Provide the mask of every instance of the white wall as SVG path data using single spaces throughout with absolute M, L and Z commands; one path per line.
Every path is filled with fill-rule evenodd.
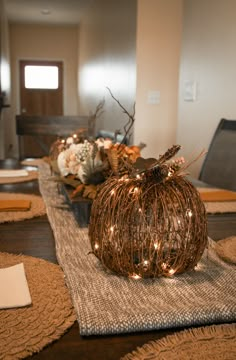
M 139 144 L 140 140 L 148 145 L 141 154 L 145 157 L 157 157 L 164 152 L 171 146 L 176 143 L 178 92 L 179 68 L 182 26 L 182 0 L 138 0 L 138 6 L 137 29 L 137 51 L 136 55 L 137 67 L 136 114 L 134 143 Z M 160 92 L 160 104 L 149 104 L 147 99 L 149 91 L 156 91 Z
M 109 87 L 114 95 L 128 111 L 132 113 L 135 100 L 136 80 L 136 62 L 135 58 L 136 48 L 136 0 L 96 0 L 88 10 L 85 17 L 83 17 L 79 27 L 79 67 L 78 71 L 79 85 L 78 91 L 80 110 L 85 113 L 90 112 L 94 112 L 99 102 L 105 99 L 104 113 L 97 119 L 97 129 L 105 129 L 111 131 L 119 129 L 123 132 L 123 127 L 127 122 L 128 118 L 123 111 L 111 97 L 106 87 Z
M 186 159 L 194 158 L 203 149 L 207 150 L 216 127 L 222 117 L 230 119 L 236 119 L 236 25 L 235 17 L 236 11 L 236 0 L 184 0 L 183 35 L 179 97 L 179 113 L 177 142 L 184 147 L 182 151 Z M 184 101 L 184 81 L 194 81 L 197 86 L 197 93 L 195 101 Z M 193 164 L 189 170 L 192 176 L 198 176 L 203 159 Z

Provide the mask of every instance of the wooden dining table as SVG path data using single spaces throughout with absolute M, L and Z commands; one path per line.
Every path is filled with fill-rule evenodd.
M 58 340 L 47 346 L 40 352 L 32 356 L 32 358 L 39 359 L 58 359 L 107 360 L 118 360 L 123 356 L 150 341 L 159 339 L 169 334 L 183 330 L 183 328 L 179 328 L 144 332 L 139 332 L 126 334 L 90 336 L 81 336 L 78 322 L 76 321 L 70 329 Z M 0 224 L 0 252 L 5 252 L 15 254 L 23 254 L 46 260 L 50 262 L 58 264 L 55 248 L 55 243 L 53 233 L 46 214 L 44 215 L 27 220 Z M 230 213 L 226 214 L 220 214 L 208 215 L 208 233 L 211 238 L 216 241 L 236 234 L 236 213 Z M 32 181 L 10 184 L 0 184 L 0 192 L 23 193 L 40 195 L 39 187 L 37 179 Z M 27 166 L 23 166 L 18 160 L 12 159 L 0 160 L 0 169 L 12 169 L 27 168 Z

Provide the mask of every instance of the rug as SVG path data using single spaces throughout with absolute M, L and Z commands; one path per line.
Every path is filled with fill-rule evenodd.
M 236 275 L 235 266 L 228 264 L 219 258 L 214 248 L 215 243 L 209 240 L 209 246 L 195 270 L 169 278 L 162 277 L 157 279 L 142 279 L 136 280 L 119 276 L 104 268 L 96 257 L 90 253 L 91 248 L 88 236 L 88 229 L 79 227 L 69 206 L 65 204 L 65 198 L 58 191 L 57 184 L 51 180 L 49 168 L 45 166 L 39 168 L 39 186 L 46 205 L 48 218 L 54 234 L 57 258 L 65 274 L 66 279 L 77 314 L 81 335 L 98 335 L 123 333 L 210 324 L 217 322 L 228 322 L 236 320 Z
M 64 282 L 64 275 L 59 266 L 48 262 L 44 260 L 28 256 L 8 254 L 9 253 L 0 253 L 0 268 L 8 267 L 23 262 L 27 280 L 32 300 L 32 305 L 26 307 L 0 310 L 0 359 L 5 360 L 21 359 L 40 351 L 47 345 L 60 338 L 72 325 L 76 319 L 68 290 Z
M 28 171 L 28 175 L 27 176 L 11 177 L 0 177 L 0 184 L 8 184 L 17 183 L 26 182 L 38 179 L 38 171 L 34 170 L 29 171 L 27 170 Z
M 31 202 L 31 206 L 29 210 L 25 211 L 1 211 L 0 214 L 0 223 L 16 221 L 20 221 L 28 219 L 35 217 L 44 215 L 46 214 L 46 210 L 44 202 L 41 196 L 19 193 L 9 193 L 1 192 L 0 195 L 0 199 L 3 200 L 13 200 L 11 199 L 18 200 L 28 200 Z
M 179 332 L 165 337 L 159 340 L 150 342 L 123 357 L 121 360 L 197 360 L 201 360 L 205 359 L 210 360 L 236 360 L 236 324 L 231 324 L 215 325 L 191 329 Z

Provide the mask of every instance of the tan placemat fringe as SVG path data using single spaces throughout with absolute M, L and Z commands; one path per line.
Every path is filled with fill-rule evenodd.
M 214 360 L 218 360 L 222 359 L 232 360 L 236 359 L 236 323 L 230 324 L 215 325 L 197 328 L 181 331 L 165 337 L 159 340 L 152 341 L 138 348 L 134 351 L 124 356 L 121 360 L 177 360 L 175 359 L 184 360 L 199 360 L 203 359 Z

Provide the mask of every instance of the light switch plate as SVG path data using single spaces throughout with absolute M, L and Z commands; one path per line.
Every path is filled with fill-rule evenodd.
M 149 92 L 148 90 L 147 97 L 147 103 L 150 104 L 159 104 L 160 102 L 160 91 L 156 90 L 150 90 Z
M 184 83 L 184 100 L 187 101 L 195 101 L 196 99 L 196 93 L 197 85 L 195 81 L 190 80 L 186 80 Z

